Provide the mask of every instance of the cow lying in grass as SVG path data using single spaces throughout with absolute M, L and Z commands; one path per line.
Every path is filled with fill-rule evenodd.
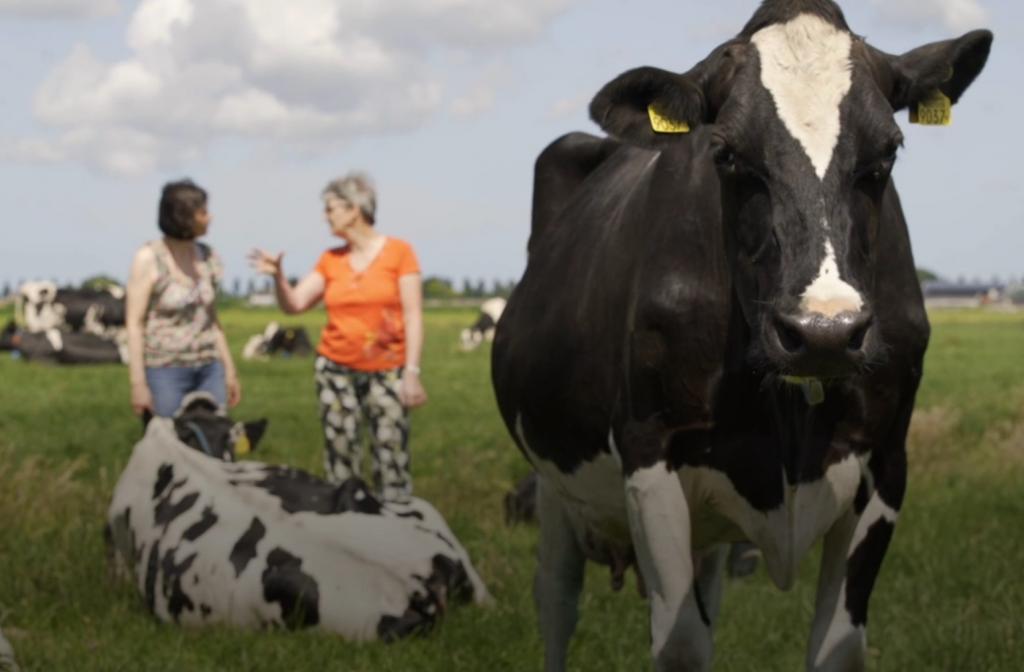
M 13 648 L 4 636 L 2 631 L 0 631 L 0 672 L 19 672 L 20 669 L 15 659 Z
M 270 322 L 262 334 L 253 335 L 248 340 L 243 350 L 243 358 L 247 360 L 269 357 L 275 355 L 304 357 L 313 354 L 313 347 L 304 327 L 283 327 L 276 322 Z
M 149 610 L 161 620 L 192 626 L 224 622 L 243 628 L 317 628 L 360 641 L 380 639 L 387 641 L 429 630 L 453 602 L 491 600 L 467 554 L 433 506 L 415 497 L 408 505 L 381 504 L 357 478 L 336 487 L 297 469 L 251 462 L 231 462 L 233 445 L 256 442 L 255 431 L 222 417 L 220 432 L 211 432 L 202 425 L 211 419 L 209 400 L 200 419 L 194 401 L 175 419 L 153 418 L 117 484 L 108 513 L 108 536 L 121 570 L 130 569 Z
M 6 332 L 2 341 L 4 345 L 17 350 L 26 361 L 35 361 L 64 364 L 118 364 L 126 362 L 127 356 L 126 344 L 122 345 L 92 333 L 80 332 L 70 332 L 57 329 L 48 329 L 42 332 L 34 333 L 22 331 Z

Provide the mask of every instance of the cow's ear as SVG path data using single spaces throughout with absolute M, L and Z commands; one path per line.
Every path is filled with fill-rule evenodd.
M 634 144 L 649 147 L 657 147 L 683 136 L 702 121 L 705 115 L 703 93 L 699 85 L 689 74 L 681 75 L 652 67 L 641 67 L 623 73 L 602 88 L 589 105 L 591 118 L 608 134 Z
M 927 44 L 899 56 L 887 56 L 894 76 L 887 96 L 894 110 L 911 108 L 933 96 L 936 90 L 941 91 L 954 105 L 981 71 L 987 60 L 994 34 L 987 30 L 975 30 L 955 39 Z
M 265 432 L 268 420 L 264 418 L 259 420 L 244 423 L 244 431 L 249 443 L 250 449 L 255 449 Z

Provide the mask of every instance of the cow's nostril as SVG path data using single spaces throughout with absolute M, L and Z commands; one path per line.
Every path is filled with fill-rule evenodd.
M 779 341 L 782 347 L 789 353 L 793 354 L 801 352 L 805 348 L 806 344 L 805 340 L 799 329 L 792 325 L 788 324 L 783 320 L 776 320 L 775 326 Z
M 866 320 L 861 324 L 856 326 L 853 330 L 847 346 L 848 350 L 853 352 L 857 352 L 863 349 L 867 334 L 872 324 L 870 320 Z

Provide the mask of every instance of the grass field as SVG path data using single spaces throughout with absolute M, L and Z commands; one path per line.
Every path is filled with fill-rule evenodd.
M 413 470 L 417 494 L 433 502 L 458 534 L 498 602 L 492 609 L 459 608 L 429 637 L 388 645 L 355 645 L 318 633 L 189 631 L 158 623 L 148 615 L 134 589 L 108 578 L 101 535 L 109 495 L 141 429 L 128 408 L 127 372 L 123 367 L 55 368 L 0 357 L 0 622 L 26 671 L 339 670 L 361 672 L 538 670 L 542 654 L 530 595 L 536 530 L 503 527 L 501 496 L 527 468 L 497 417 L 489 382 L 488 349 L 466 354 L 456 351 L 457 331 L 473 319 L 471 311 L 429 311 L 423 373 L 431 403 L 413 414 Z M 933 316 L 933 339 L 911 436 L 911 475 L 906 503 L 870 607 L 869 651 L 872 670 L 1024 671 L 1024 316 L 952 311 Z M 802 669 L 818 564 L 813 556 L 804 563 L 802 581 L 788 594 L 775 590 L 763 573 L 728 585 L 716 642 L 716 670 L 765 671 Z M 271 420 L 257 459 L 291 464 L 321 473 L 321 446 L 309 360 L 239 363 L 245 397 L 234 417 Z M 607 571 L 591 566 L 581 606 L 582 618 L 570 657 L 571 670 L 602 671 L 648 670 L 646 607 L 629 582 L 622 594 L 611 593 Z M 232 309 L 222 315 L 234 351 L 278 314 L 272 311 Z M 317 334 L 320 315 L 283 321 L 304 324 Z

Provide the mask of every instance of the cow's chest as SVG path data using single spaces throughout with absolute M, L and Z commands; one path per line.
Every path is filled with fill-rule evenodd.
M 825 469 L 821 478 L 793 485 L 787 484 L 784 469 L 763 474 L 764 479 L 781 479 L 784 494 L 781 503 L 767 510 L 755 507 L 738 489 L 727 473 L 708 467 L 683 466 L 677 471 L 689 511 L 679 513 L 691 517 L 691 546 L 696 551 L 718 544 L 747 539 L 762 549 L 769 574 L 783 588 L 792 584 L 800 560 L 810 548 L 852 504 L 865 469 L 864 459 L 851 455 Z M 577 539 L 587 556 L 599 562 L 607 562 L 610 555 L 630 555 L 632 545 L 624 492 L 624 482 L 619 461 L 611 453 L 601 453 L 596 459 L 582 463 L 570 472 L 561 471 L 554 463 L 529 454 L 546 487 L 552 488 L 575 530 Z

